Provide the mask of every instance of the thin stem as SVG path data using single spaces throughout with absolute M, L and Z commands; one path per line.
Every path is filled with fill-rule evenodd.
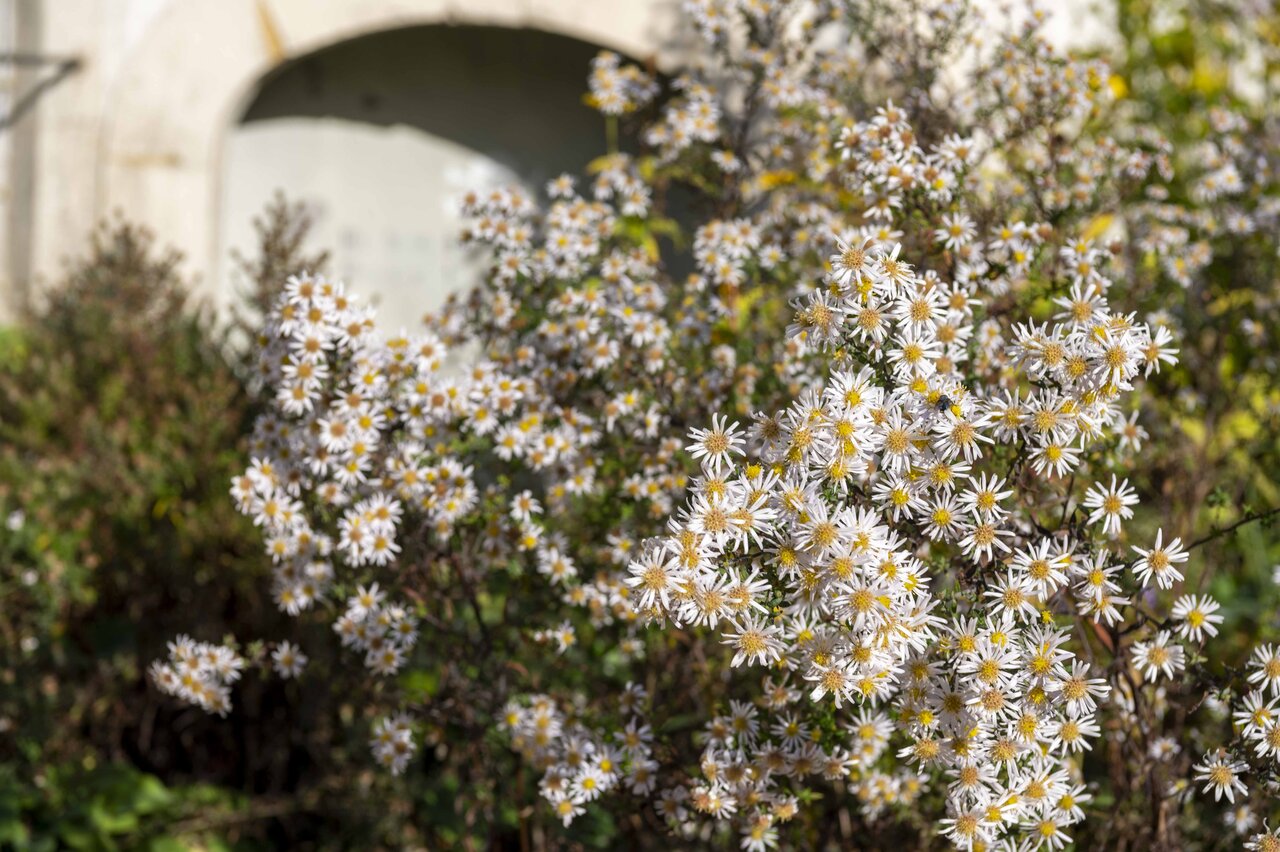
M 605 115 L 606 144 L 607 150 L 610 155 L 618 153 L 618 119 L 616 115 Z
M 1187 546 L 1188 551 L 1193 550 L 1218 538 L 1232 532 L 1238 528 L 1252 522 L 1267 519 L 1280 513 L 1280 506 L 1261 512 L 1248 515 L 1227 527 L 1216 529 Z

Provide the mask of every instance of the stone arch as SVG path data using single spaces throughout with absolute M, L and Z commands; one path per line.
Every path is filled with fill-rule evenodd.
M 252 102 L 228 132 L 222 148 L 218 250 L 208 289 L 216 304 L 233 301 L 238 283 L 229 260 L 233 252 L 252 252 L 258 244 L 252 222 L 279 192 L 308 205 L 313 215 L 312 241 L 331 250 L 329 269 L 378 308 L 379 319 L 420 316 L 481 278 L 486 254 L 466 247 L 457 239 L 466 224 L 457 207 L 464 192 L 517 184 L 534 191 L 559 173 L 577 174 L 605 149 L 607 134 L 603 118 L 582 102 L 584 74 L 600 45 L 539 29 L 459 25 L 427 25 L 384 30 L 337 43 L 276 67 L 260 84 Z
M 184 252 L 190 269 L 203 272 L 214 268 L 218 241 L 218 186 L 224 137 L 254 97 L 260 81 L 282 63 L 342 41 L 385 30 L 435 24 L 460 24 L 537 29 L 573 37 L 638 57 L 652 57 L 661 68 L 674 50 L 671 37 L 676 11 L 672 0 L 360 0 L 218 0 L 171 0 L 131 53 L 116 80 L 100 154 L 105 167 L 94 206 L 101 215 L 120 208 L 132 219 L 153 227 L 164 239 Z

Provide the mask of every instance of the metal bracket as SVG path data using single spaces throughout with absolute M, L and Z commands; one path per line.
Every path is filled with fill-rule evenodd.
M 77 58 L 42 57 L 30 54 L 0 53 L 0 65 L 10 65 L 28 67 L 54 67 L 53 73 L 38 82 L 27 92 L 17 97 L 7 114 L 0 116 L 0 132 L 10 129 L 35 105 L 39 97 L 44 94 L 81 67 L 81 60 Z

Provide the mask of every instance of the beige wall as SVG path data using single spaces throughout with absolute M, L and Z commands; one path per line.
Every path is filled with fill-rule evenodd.
M 664 63 L 679 51 L 678 0 L 0 0 L 0 50 L 50 59 L 74 58 L 78 69 L 42 92 L 36 106 L 0 136 L 0 322 L 60 272 L 66 259 L 82 251 L 91 228 L 111 211 L 122 210 L 186 253 L 189 269 L 204 274 L 204 293 L 219 300 L 227 294 L 225 250 L 243 237 L 243 226 L 229 223 L 258 203 L 252 191 L 265 185 L 267 173 L 286 171 L 279 149 L 292 143 L 252 124 L 236 129 L 265 76 L 292 59 L 367 34 L 420 25 L 466 24 L 538 29 Z M 446 166 L 529 176 L 529 169 L 505 162 L 501 156 L 420 127 L 403 139 L 390 139 L 386 128 L 328 126 L 320 131 L 335 161 L 314 163 L 289 191 L 335 203 L 353 184 L 334 164 L 378 149 L 414 169 L 438 153 L 437 173 Z M 0 67 L 0 108 L 49 79 L 51 67 Z M 1081 27 L 1079 10 L 1095 0 L 1058 0 L 1053 30 L 1061 42 L 1078 42 L 1100 31 Z M 424 227 L 440 229 L 454 226 L 431 202 L 424 207 Z M 417 187 L 421 195 L 443 192 L 439 174 Z M 381 212 L 399 219 L 411 213 L 405 199 Z M 369 173 L 362 181 L 386 179 Z
M 0 0 L 0 11 L 17 22 L 4 30 L 16 53 L 78 58 L 81 68 L 50 89 L 7 136 L 0 186 L 6 216 L 0 248 L 0 310 L 9 317 L 28 292 L 58 275 L 65 259 L 82 250 L 86 234 L 103 217 L 117 208 L 154 229 L 165 242 L 183 250 L 193 271 L 213 270 L 219 247 L 220 182 L 228 134 L 239 120 L 264 75 L 291 58 L 367 33 L 425 24 L 474 24 L 532 28 L 563 34 L 639 56 L 663 55 L 675 12 L 674 0 Z M 217 282 L 209 281 L 206 292 L 216 292 Z

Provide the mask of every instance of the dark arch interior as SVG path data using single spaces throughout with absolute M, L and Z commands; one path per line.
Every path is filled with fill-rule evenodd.
M 575 39 L 531 29 L 441 25 L 414 27 L 381 32 L 339 43 L 285 64 L 266 77 L 241 121 L 246 124 L 282 117 L 332 117 L 387 126 L 404 125 L 444 138 L 490 157 L 528 180 L 540 181 L 566 171 L 579 174 L 585 164 L 605 150 L 604 125 L 601 116 L 583 103 L 589 64 L 600 48 Z

